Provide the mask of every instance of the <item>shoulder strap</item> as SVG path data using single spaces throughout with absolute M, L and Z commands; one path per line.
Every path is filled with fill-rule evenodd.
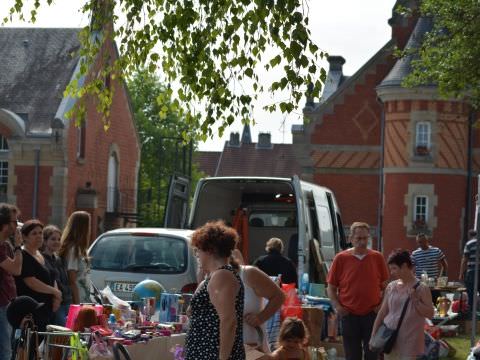
M 402 323 L 410 300 L 410 296 L 408 296 L 406 301 L 405 301 L 399 321 L 397 325 L 396 331 L 398 331 L 399 330 Z M 414 290 L 416 290 L 420 283 L 418 280 L 415 285 L 413 287 Z

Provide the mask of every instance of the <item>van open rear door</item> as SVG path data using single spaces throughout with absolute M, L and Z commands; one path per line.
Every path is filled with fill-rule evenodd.
M 308 248 L 306 249 L 308 245 L 305 240 L 306 238 L 306 230 L 305 226 L 298 226 L 298 250 L 297 252 L 298 268 L 297 270 L 299 275 L 298 278 L 300 282 L 301 276 L 305 271 L 305 264 L 308 260 Z M 303 195 L 299 177 L 295 174 L 292 178 L 292 182 L 296 200 L 298 224 L 307 224 L 307 221 L 305 213 L 305 207 Z
M 189 190 L 190 182 L 188 178 L 176 175 L 172 175 L 170 181 L 169 191 L 166 203 L 166 207 L 164 219 L 164 227 L 169 228 L 185 228 L 188 212 Z

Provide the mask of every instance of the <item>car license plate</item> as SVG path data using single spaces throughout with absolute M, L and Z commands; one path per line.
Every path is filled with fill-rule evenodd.
M 133 292 L 134 286 L 135 288 L 136 283 L 118 282 L 114 282 L 110 284 L 110 286 L 113 292 Z

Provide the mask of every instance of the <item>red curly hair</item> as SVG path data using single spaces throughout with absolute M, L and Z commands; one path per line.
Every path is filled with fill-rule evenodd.
M 199 228 L 193 233 L 191 242 L 192 246 L 206 252 L 209 252 L 218 257 L 222 258 L 226 258 L 230 256 L 239 239 L 238 233 L 233 228 L 226 226 L 223 221 L 211 221 Z

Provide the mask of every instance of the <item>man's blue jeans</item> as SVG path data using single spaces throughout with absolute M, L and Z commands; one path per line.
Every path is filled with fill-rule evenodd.
M 11 360 L 12 353 L 11 333 L 12 329 L 7 319 L 6 312 L 7 306 L 0 306 L 0 360 Z

